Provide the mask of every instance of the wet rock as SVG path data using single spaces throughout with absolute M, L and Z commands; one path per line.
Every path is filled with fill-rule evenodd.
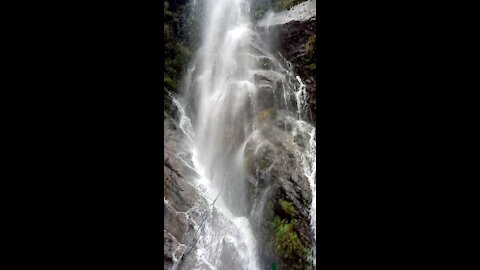
M 288 10 L 280 12 L 276 14 L 271 18 L 266 17 L 258 22 L 258 25 L 262 27 L 266 27 L 285 24 L 289 23 L 293 21 L 300 21 L 300 22 L 309 20 L 316 16 L 316 1 L 310 0 L 298 4 Z
M 186 215 L 187 214 L 176 212 L 172 207 L 167 206 L 166 209 L 164 213 L 164 229 L 172 235 L 179 241 L 185 243 L 187 242 L 184 239 L 186 235 L 187 230 L 189 227 L 188 221 Z
M 192 184 L 188 182 L 184 179 L 183 175 L 173 169 L 169 166 L 167 161 L 165 161 L 164 168 L 164 194 L 165 198 L 169 203 L 172 207 L 181 212 L 186 212 L 195 205 L 196 201 L 200 199 L 200 197 L 197 191 Z
M 181 262 L 178 267 L 179 270 L 201 269 L 208 269 L 210 268 L 206 265 L 203 267 L 196 268 L 196 265 L 198 265 L 198 262 L 196 257 L 191 255 L 192 253 L 191 251 L 188 255 L 184 256 L 181 260 Z
M 274 103 L 274 97 L 273 88 L 268 86 L 265 86 L 258 88 L 256 93 L 257 97 L 258 107 L 259 105 L 259 110 L 265 110 L 265 109 L 273 107 Z
M 313 246 L 313 235 L 311 231 L 309 208 L 311 201 L 311 192 L 308 180 L 303 174 L 295 153 L 296 146 L 292 142 L 291 133 L 283 129 L 272 126 L 268 126 L 250 140 L 245 147 L 245 156 L 250 158 L 254 161 L 253 168 L 249 170 L 250 177 L 257 179 L 253 192 L 255 200 L 252 206 L 251 222 L 253 230 L 260 243 L 266 243 L 266 248 L 259 250 L 261 259 L 265 267 L 270 267 L 272 260 L 276 262 L 280 269 L 292 269 L 288 267 L 293 265 L 295 260 L 305 260 L 303 250 L 289 258 L 283 257 L 275 251 L 275 232 L 272 224 L 275 217 L 295 224 L 291 232 L 297 235 L 302 246 L 308 248 Z M 277 118 L 277 125 L 281 126 L 281 118 Z
M 311 111 L 310 115 L 314 123 L 316 121 L 316 79 L 315 68 L 316 70 L 315 60 L 310 53 L 314 46 L 310 42 L 316 39 L 316 6 L 315 1 L 308 1 L 300 4 L 287 11 L 277 13 L 270 21 L 264 20 L 259 21 L 257 25 L 258 30 L 261 36 L 271 38 L 278 39 L 278 44 L 272 50 L 279 51 L 287 60 L 291 62 L 294 70 L 304 81 L 308 95 L 307 100 Z
M 164 269 L 170 269 L 173 265 L 174 262 L 173 255 L 175 251 L 179 244 L 176 238 L 165 230 L 164 231 Z
M 267 70 L 271 70 L 272 68 L 276 67 L 274 62 L 273 62 L 271 58 L 263 56 L 261 57 L 259 57 L 257 65 L 260 68 Z
M 254 79 L 255 83 L 258 83 L 264 81 L 262 82 L 272 83 L 273 81 L 263 74 L 254 74 Z
M 164 155 L 164 269 L 171 269 L 176 258 L 180 258 L 186 248 L 184 245 L 188 244 L 193 237 L 195 226 L 200 223 L 201 216 L 198 212 L 198 208 L 204 207 L 206 203 L 192 184 L 192 180 L 197 174 L 185 164 L 191 162 L 186 154 L 182 157 L 179 153 L 187 153 L 186 148 L 181 131 L 175 126 L 171 120 L 167 118 L 164 124 L 164 144 L 165 148 Z M 179 269 L 191 269 L 193 259 L 191 253 L 180 260 Z

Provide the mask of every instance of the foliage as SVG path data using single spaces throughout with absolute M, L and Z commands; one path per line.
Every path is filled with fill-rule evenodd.
M 254 161 L 251 155 L 246 155 L 244 158 L 244 166 L 249 173 L 254 174 L 255 172 Z
M 295 212 L 293 205 L 293 203 L 282 199 L 281 200 L 280 198 L 279 203 L 283 211 L 289 215 L 292 216 Z
M 165 20 L 167 21 L 171 21 L 175 19 L 175 14 L 169 10 L 169 3 L 166 1 L 164 1 L 164 12 Z
M 176 84 L 176 83 L 172 78 L 167 75 L 165 75 L 164 78 L 164 83 L 168 90 L 169 89 L 175 89 L 177 85 Z
M 191 52 L 189 47 L 184 37 L 183 37 L 180 25 L 180 21 L 183 21 L 182 17 L 172 10 L 171 11 L 169 2 L 164 1 L 164 12 L 165 16 L 164 29 L 164 52 L 165 56 L 164 61 L 165 67 L 164 78 L 164 82 L 169 82 L 166 86 L 170 88 L 169 90 L 173 92 L 177 91 L 176 87 L 178 86 L 182 73 L 188 62 Z
M 286 10 L 294 6 L 295 4 L 294 0 L 276 0 L 274 6 L 276 11 L 281 11 Z
M 287 10 L 296 5 L 307 0 L 273 0 L 274 4 L 275 11 L 279 12 L 282 11 Z
M 306 54 L 309 59 L 310 59 L 315 55 L 316 39 L 316 34 L 312 34 L 308 39 L 305 45 Z
M 316 34 L 314 33 L 310 35 L 305 44 L 305 52 L 306 58 L 305 56 L 304 64 L 308 70 L 313 71 L 317 70 L 316 69 Z
M 296 219 L 290 220 L 292 221 L 282 220 L 277 216 L 275 216 L 272 225 L 274 232 L 274 244 L 275 252 L 284 259 L 292 262 L 291 269 L 311 269 L 310 263 L 308 261 L 308 255 L 309 253 L 308 248 L 305 247 L 300 240 L 298 235 L 294 228 L 296 224 Z
M 164 0 L 164 58 L 164 88 L 174 94 L 179 92 L 179 89 L 184 72 L 190 60 L 194 46 L 194 38 L 198 38 L 198 24 L 193 23 L 194 17 L 190 12 L 191 1 L 183 1 Z M 164 90 L 165 111 L 169 114 L 173 116 L 171 100 L 167 98 L 167 94 Z
M 271 1 L 273 0 L 256 0 L 258 1 L 254 1 L 252 5 L 252 17 L 254 20 L 258 20 L 262 18 L 265 14 L 271 7 Z

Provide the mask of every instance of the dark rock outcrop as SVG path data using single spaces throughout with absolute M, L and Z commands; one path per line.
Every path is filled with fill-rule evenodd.
M 290 134 L 283 124 L 280 128 L 273 125 L 268 125 L 254 136 L 247 144 L 245 150 L 248 172 L 255 182 L 251 186 L 253 202 L 250 220 L 254 232 L 260 243 L 264 243 L 266 248 L 259 250 L 261 261 L 266 265 L 262 267 L 268 267 L 272 262 L 276 262 L 280 269 L 308 269 L 309 265 L 307 253 L 313 245 L 313 236 L 311 231 L 310 222 L 309 206 L 311 202 L 311 192 L 307 178 L 302 173 L 302 168 L 300 168 Z M 281 121 L 282 116 L 278 115 L 270 124 Z M 288 227 L 288 231 L 283 230 Z M 289 243 L 295 240 L 295 243 Z
M 278 51 L 291 63 L 296 74 L 300 76 L 306 86 L 306 90 L 308 95 L 307 101 L 311 110 L 311 116 L 314 122 L 316 121 L 316 78 L 315 71 L 316 67 L 315 54 L 316 32 L 316 6 L 315 1 L 310 0 L 299 4 L 291 9 L 277 14 L 271 18 L 266 18 L 258 22 L 257 27 L 258 31 L 264 38 L 271 39 L 275 39 L 273 51 Z
M 266 248 L 259 250 L 261 261 L 265 264 L 261 267 L 268 270 L 272 262 L 276 263 L 279 269 L 309 269 L 313 268 L 310 261 L 310 250 L 314 244 L 314 239 L 310 224 L 310 216 L 311 192 L 308 180 L 302 173 L 299 163 L 296 147 L 304 147 L 302 138 L 291 138 L 293 125 L 280 114 L 275 114 L 265 110 L 269 115 L 264 118 L 263 128 L 248 142 L 245 148 L 245 153 L 252 200 L 252 214 L 250 218 L 254 232 L 259 241 L 265 244 Z M 257 27 L 261 35 L 266 39 L 277 38 L 278 42 L 271 50 L 281 52 L 283 57 L 291 63 L 294 72 L 301 77 L 306 86 L 307 96 L 307 102 L 311 111 L 311 118 L 315 123 L 316 99 L 315 59 L 312 50 L 312 40 L 316 43 L 315 26 L 316 22 L 315 5 L 314 1 L 308 1 L 298 5 L 290 10 L 276 14 L 273 18 L 265 19 L 258 23 Z M 274 90 L 277 86 L 275 80 L 263 74 L 255 74 L 256 85 L 270 85 Z M 270 105 L 267 101 L 263 103 L 267 109 Z M 265 92 L 270 88 L 264 87 Z

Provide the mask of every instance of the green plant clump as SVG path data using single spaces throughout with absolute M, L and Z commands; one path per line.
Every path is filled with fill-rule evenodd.
M 272 223 L 274 231 L 274 248 L 276 253 L 283 258 L 293 263 L 290 268 L 295 270 L 306 269 L 311 269 L 311 265 L 308 261 L 308 255 L 309 253 L 308 248 L 305 247 L 300 240 L 298 235 L 294 229 L 296 223 L 296 219 L 290 220 L 292 221 L 282 220 L 276 215 Z
M 280 198 L 279 203 L 283 211 L 289 215 L 292 216 L 295 212 L 293 204 L 294 203 L 281 199 Z
M 305 45 L 306 54 L 308 58 L 312 58 L 315 54 L 316 40 L 316 34 L 310 35 Z
M 258 1 L 254 1 L 252 5 L 252 16 L 254 20 L 258 20 L 262 18 L 270 7 L 270 5 L 269 0 L 256 0 Z
M 167 91 L 175 95 L 179 92 L 182 82 L 182 78 L 191 56 L 195 48 L 194 44 L 198 36 L 198 23 L 194 23 L 194 20 L 197 20 L 199 16 L 194 16 L 190 12 L 190 2 L 181 3 L 171 0 L 164 0 L 164 12 L 165 18 L 163 30 L 164 30 L 164 80 L 164 89 L 166 90 L 163 94 L 165 102 L 165 114 L 175 116 L 175 106 L 171 105 L 171 100 Z
M 295 1 L 293 0 L 278 0 L 276 1 L 275 2 L 275 10 L 278 11 L 286 10 L 294 6 L 295 5 Z

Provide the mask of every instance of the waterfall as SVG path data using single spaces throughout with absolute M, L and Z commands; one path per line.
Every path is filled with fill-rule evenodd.
M 315 194 L 316 171 L 315 128 L 311 123 L 307 106 L 305 86 L 299 76 L 295 75 L 289 63 L 280 55 L 269 50 L 268 42 L 261 38 L 250 18 L 250 0 L 203 0 L 204 19 L 201 45 L 187 71 L 183 92 L 179 97 L 172 97 L 173 103 L 177 108 L 179 126 L 188 141 L 193 168 L 198 174 L 195 184 L 203 197 L 210 203 L 210 207 L 203 209 L 204 224 L 197 224 L 195 230 L 199 231 L 194 250 L 188 254 L 192 269 L 261 269 L 261 260 L 258 255 L 258 251 L 265 243 L 258 243 L 254 235 L 251 221 L 263 204 L 248 199 L 248 169 L 250 160 L 246 154 L 247 145 L 255 144 L 255 154 L 264 153 L 268 147 L 275 148 L 275 143 L 269 141 L 268 131 L 278 130 L 286 140 L 281 142 L 295 155 L 299 166 L 308 180 L 312 194 L 312 203 L 310 209 L 310 218 L 314 239 L 316 239 Z M 179 260 L 174 264 L 174 269 L 182 268 Z

